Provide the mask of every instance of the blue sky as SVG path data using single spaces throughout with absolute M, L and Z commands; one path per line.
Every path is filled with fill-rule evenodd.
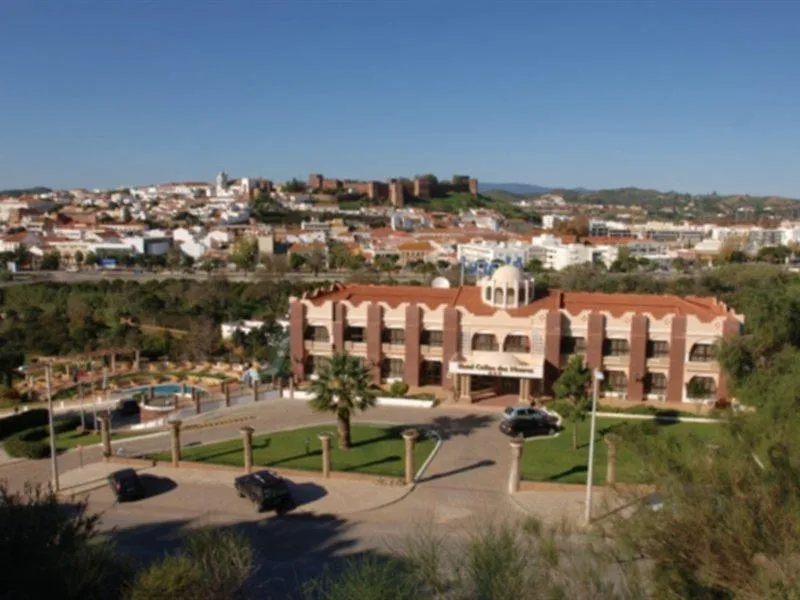
M 0 188 L 34 185 L 95 187 L 213 178 L 224 167 L 232 176 L 263 176 L 279 180 L 319 171 L 331 176 L 380 179 L 431 171 L 443 177 L 466 172 L 486 181 L 508 181 L 596 188 L 632 185 L 684 191 L 800 195 L 800 37 L 796 36 L 800 2 L 473 2 L 469 0 L 278 1 L 130 0 L 0 0 Z

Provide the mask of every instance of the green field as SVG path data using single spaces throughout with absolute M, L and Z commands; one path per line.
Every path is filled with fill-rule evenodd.
M 336 439 L 336 425 L 326 425 L 253 436 L 253 459 L 256 466 L 316 471 L 321 471 L 321 443 L 317 435 L 326 432 L 332 434 L 331 447 L 332 469 L 336 471 L 349 471 L 390 476 L 403 476 L 404 441 L 401 436 L 402 427 L 387 427 L 360 425 L 353 425 L 351 433 L 352 445 L 349 451 L 338 450 Z M 205 462 L 237 466 L 243 466 L 243 444 L 241 439 L 224 441 L 185 449 L 182 453 L 182 459 L 188 461 Z M 433 449 L 436 441 L 432 438 L 419 438 L 415 447 L 415 464 L 418 469 Z M 171 460 L 167 452 L 153 456 L 158 460 Z
M 100 434 L 95 434 L 90 430 L 84 433 L 80 433 L 73 430 L 56 435 L 56 447 L 60 450 L 64 450 L 74 448 L 79 445 L 88 446 L 101 443 L 102 439 Z M 118 433 L 112 432 L 112 441 L 123 439 L 143 434 L 141 432 L 120 432 Z
M 522 459 L 522 477 L 527 480 L 544 481 L 559 483 L 585 483 L 587 474 L 590 422 L 588 418 L 579 424 L 579 450 L 574 450 L 572 444 L 572 424 L 565 423 L 563 431 L 556 437 L 531 441 L 525 444 Z M 663 423 L 657 425 L 655 436 L 676 436 L 683 439 L 692 436 L 707 440 L 710 445 L 724 433 L 724 424 Z M 648 421 L 604 418 L 598 418 L 593 481 L 597 484 L 605 483 L 607 462 L 607 446 L 602 440 L 603 435 L 627 423 L 641 425 Z M 618 444 L 616 463 L 617 483 L 638 483 L 647 482 L 647 478 L 642 471 L 643 463 L 637 455 L 623 444 Z

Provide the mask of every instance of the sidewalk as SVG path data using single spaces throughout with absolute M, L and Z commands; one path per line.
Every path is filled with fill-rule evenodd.
M 397 502 L 408 494 L 410 487 L 384 486 L 365 481 L 334 479 L 324 479 L 319 476 L 292 475 L 288 479 L 293 497 L 298 506 L 294 513 L 334 514 L 341 515 L 367 512 Z M 146 477 L 145 484 L 147 488 L 150 479 L 174 482 L 179 487 L 207 487 L 208 495 L 194 493 L 189 495 L 206 510 L 227 508 L 229 491 L 233 489 L 233 479 L 244 472 L 239 469 L 199 469 L 183 466 L 179 468 L 157 466 L 135 468 L 139 474 Z M 122 464 L 99 462 L 65 472 L 60 477 L 61 496 L 68 497 L 103 489 L 108 486 L 106 479 L 110 473 L 127 467 Z M 215 507 L 215 499 L 219 490 L 224 490 L 225 506 Z

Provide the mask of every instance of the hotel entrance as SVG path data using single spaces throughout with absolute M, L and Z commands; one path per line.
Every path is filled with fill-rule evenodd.
M 456 402 L 463 403 L 509 404 L 526 403 L 532 399 L 532 393 L 540 389 L 543 367 L 533 364 L 523 363 L 507 355 L 496 353 L 492 355 L 478 357 L 474 355 L 459 361 L 452 361 L 449 366 L 449 372 L 453 380 L 453 398 Z
M 472 402 L 480 402 L 502 396 L 502 397 L 511 396 L 519 398 L 521 390 L 521 382 L 520 378 L 496 376 L 485 376 L 477 375 L 470 378 Z

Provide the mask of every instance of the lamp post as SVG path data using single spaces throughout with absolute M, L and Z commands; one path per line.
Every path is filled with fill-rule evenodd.
M 604 375 L 600 369 L 594 369 L 592 375 L 592 402 L 590 428 L 590 436 L 587 476 L 585 510 L 584 520 L 586 525 L 590 524 L 591 520 L 592 491 L 595 442 L 596 430 L 596 416 L 600 382 L 604 379 Z
M 51 473 L 53 491 L 59 492 L 59 481 L 57 461 L 54 425 L 52 397 L 52 385 L 51 381 L 52 373 L 52 365 L 48 363 L 45 368 L 46 382 L 46 390 L 48 406 L 49 435 L 50 439 Z

